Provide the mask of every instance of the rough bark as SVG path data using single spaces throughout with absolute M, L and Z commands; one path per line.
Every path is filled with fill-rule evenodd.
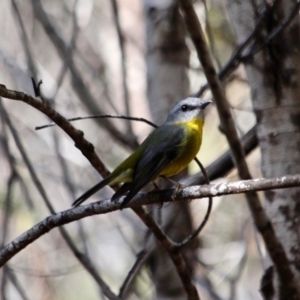
M 245 64 L 252 93 L 253 105 L 257 120 L 257 133 L 262 156 L 261 161 L 262 172 L 265 177 L 280 176 L 287 174 L 292 175 L 300 172 L 300 154 L 299 150 L 300 140 L 300 84 L 299 80 L 300 70 L 300 34 L 299 19 L 297 15 L 291 23 L 266 45 Z M 294 267 L 294 272 L 300 284 L 299 264 L 300 258 L 299 228 L 300 188 L 294 188 L 286 190 L 275 190 L 265 192 L 266 202 L 266 210 L 272 222 L 277 235 L 284 247 L 290 262 Z M 283 21 L 290 13 L 296 2 L 287 0 L 275 1 L 273 6 L 265 6 L 263 1 L 250 1 L 236 0 L 227 2 L 231 13 L 238 40 L 242 42 L 253 29 L 260 13 L 265 10 L 265 20 L 262 28 L 256 38 L 256 47 L 261 47 L 265 40 L 276 26 L 280 27 Z M 277 285 L 273 281 L 274 289 L 270 288 L 272 295 L 263 295 L 267 299 L 283 299 Z
M 147 68 L 147 94 L 151 113 L 156 124 L 161 125 L 173 104 L 184 98 L 188 95 L 189 83 L 187 72 L 189 61 L 189 51 L 185 43 L 185 36 L 186 34 L 183 22 L 179 13 L 177 1 L 144 1 L 145 5 L 145 13 L 147 36 L 147 52 L 146 56 Z M 157 246 L 149 261 L 156 289 L 156 299 L 186 299 L 186 295 L 173 265 L 167 254 L 162 248 Z M 153 208 L 156 214 L 162 214 L 163 225 L 168 234 L 174 241 L 180 241 L 190 234 L 192 230 L 191 217 L 187 203 L 175 203 L 161 209 Z M 191 256 L 193 252 L 186 248 L 183 254 L 186 258 Z M 188 265 L 192 265 L 191 259 L 188 259 Z

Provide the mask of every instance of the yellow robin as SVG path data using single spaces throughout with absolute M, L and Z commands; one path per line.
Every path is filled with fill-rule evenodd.
M 204 122 L 204 109 L 213 101 L 200 99 L 198 98 L 190 97 L 181 101 L 171 109 L 166 121 L 163 125 L 155 129 L 133 153 L 118 166 L 114 170 L 110 175 L 95 185 L 76 200 L 72 206 L 78 206 L 95 193 L 107 185 L 123 184 L 112 197 L 112 201 L 119 198 L 127 193 L 122 203 L 122 208 L 145 186 L 149 183 L 154 181 L 160 177 L 170 177 L 176 175 L 186 167 L 194 159 L 200 148 L 202 140 L 202 133 Z

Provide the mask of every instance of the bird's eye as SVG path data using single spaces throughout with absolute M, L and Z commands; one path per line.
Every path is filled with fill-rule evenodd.
M 182 105 L 181 108 L 182 111 L 184 112 L 188 110 L 188 106 L 186 105 Z

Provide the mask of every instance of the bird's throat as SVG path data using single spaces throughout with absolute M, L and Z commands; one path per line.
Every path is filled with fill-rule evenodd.
M 187 123 L 187 126 L 190 128 L 188 129 L 199 131 L 197 132 L 201 132 L 204 124 L 204 120 L 203 119 L 199 119 L 195 118 L 196 119 L 193 119 Z

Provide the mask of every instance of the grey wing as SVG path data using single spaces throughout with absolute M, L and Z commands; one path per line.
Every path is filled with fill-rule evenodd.
M 162 130 L 159 134 L 160 138 L 156 145 L 151 146 L 151 140 L 146 142 L 144 151 L 140 159 L 135 168 L 133 176 L 132 187 L 130 191 L 122 203 L 122 207 L 128 203 L 139 191 L 142 188 L 157 177 L 161 170 L 174 160 L 178 154 L 178 148 L 177 146 L 181 143 L 184 136 L 184 129 L 180 126 L 171 126 L 169 125 L 167 130 Z

